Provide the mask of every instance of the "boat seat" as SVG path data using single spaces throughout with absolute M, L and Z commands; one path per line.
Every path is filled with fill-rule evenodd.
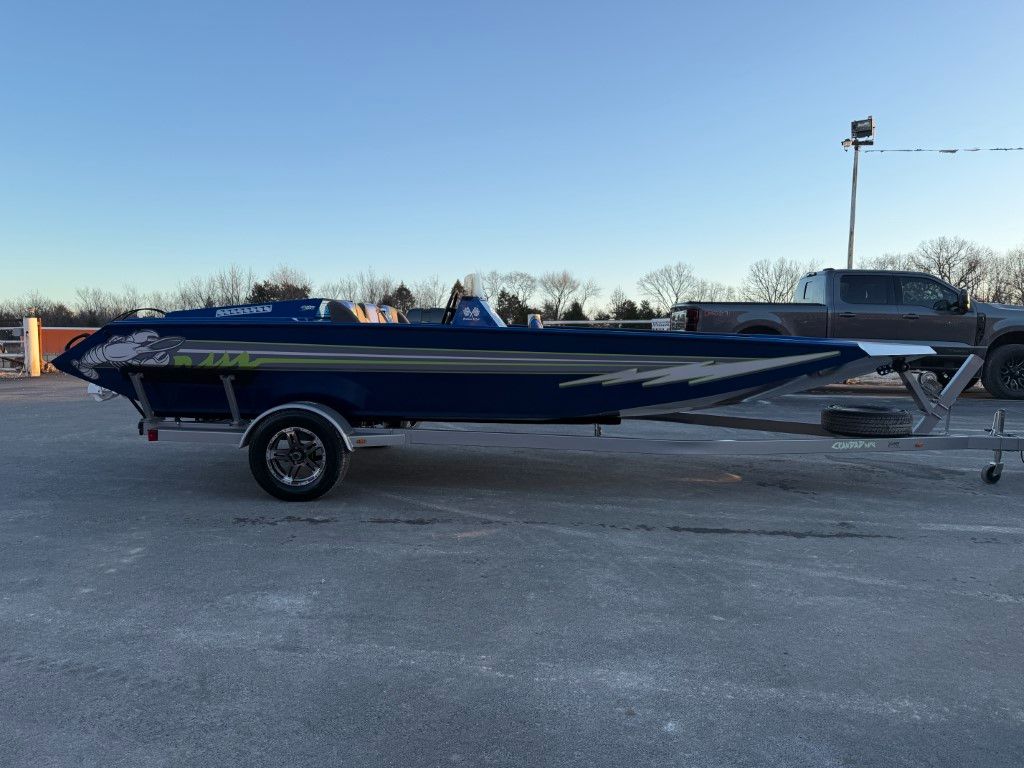
M 330 300 L 328 304 L 330 312 L 330 318 L 332 323 L 357 323 L 366 322 L 365 316 L 360 308 L 351 301 Z
M 406 315 L 396 308 L 388 305 L 377 305 L 370 303 L 357 303 L 346 300 L 328 300 L 331 322 L 336 323 L 410 323 Z
M 361 302 L 356 306 L 361 309 L 365 319 L 361 322 L 376 323 L 387 322 L 383 320 L 377 305 L 367 302 Z
M 390 323 L 409 323 L 409 320 L 401 310 L 389 305 L 378 305 L 378 309 L 383 317 L 385 322 Z

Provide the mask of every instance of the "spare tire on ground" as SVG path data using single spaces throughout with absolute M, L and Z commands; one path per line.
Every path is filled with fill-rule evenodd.
M 913 416 L 907 410 L 891 407 L 864 405 L 851 406 L 829 405 L 821 411 L 821 425 L 826 431 L 837 435 L 861 437 L 899 437 L 911 435 L 913 426 Z

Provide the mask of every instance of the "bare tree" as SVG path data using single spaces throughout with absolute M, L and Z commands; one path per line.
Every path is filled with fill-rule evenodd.
M 860 268 L 878 270 L 909 271 L 913 271 L 917 269 L 914 254 L 910 252 L 886 252 L 879 256 L 863 259 L 859 265 Z
M 959 287 L 968 289 L 972 294 L 984 295 L 991 293 L 998 294 L 1002 289 L 1000 285 L 1001 274 L 988 274 L 992 269 L 1002 273 L 1009 265 L 1008 261 L 996 257 L 992 249 L 960 237 L 943 236 L 921 242 L 913 252 L 884 253 L 880 256 L 864 260 L 863 268 L 876 269 L 926 272 Z
M 207 307 L 216 305 L 214 291 L 208 280 L 198 276 L 194 276 L 178 284 L 174 301 L 176 306 L 185 309 Z
M 355 301 L 360 301 L 360 288 L 358 280 L 350 276 L 343 276 L 337 280 L 324 283 L 320 286 L 319 291 L 323 296 L 336 299 Z
M 147 294 L 145 305 L 168 311 L 183 308 L 176 305 L 173 294 L 157 291 Z
M 333 298 L 364 302 L 379 303 L 385 297 L 393 293 L 398 285 L 390 275 L 379 275 L 372 267 L 354 276 L 346 275 L 336 280 L 322 283 L 319 290 L 325 295 Z
M 45 324 L 52 326 L 67 325 L 73 325 L 78 323 L 78 314 L 62 302 L 49 299 L 38 292 L 34 291 L 28 295 L 20 298 L 0 302 L 0 326 L 19 326 L 23 318 L 30 315 L 42 318 Z M 13 338 L 14 334 L 10 331 L 0 331 L 0 342 L 8 338 Z M 4 368 L 4 361 L 0 360 L 0 369 Z
M 764 258 L 751 264 L 741 289 L 744 300 L 774 303 L 790 301 L 795 287 L 801 277 L 809 271 L 813 271 L 816 267 L 780 257 L 774 260 Z
M 179 284 L 174 296 L 165 298 L 165 306 L 173 305 L 179 308 L 195 308 L 225 305 L 235 305 L 244 303 L 256 280 L 252 270 L 233 264 L 207 277 L 195 276 Z M 279 276 L 292 278 L 300 283 L 309 280 L 305 276 L 286 267 L 279 267 L 274 274 Z M 273 275 L 271 279 L 280 282 Z
M 28 315 L 26 309 L 29 306 L 20 299 L 15 298 L 13 299 L 0 299 L 0 325 L 7 326 L 14 326 L 20 323 L 22 319 Z M 0 331 L 0 338 L 7 339 L 11 334 L 11 332 L 5 331 Z M 0 358 L 0 368 L 3 368 L 3 360 Z
M 388 275 L 378 275 L 371 266 L 366 272 L 360 272 L 357 277 L 359 288 L 360 300 L 375 303 L 379 303 L 384 297 L 392 292 L 396 286 L 394 279 Z
M 411 289 L 417 300 L 418 306 L 422 308 L 434 308 L 444 306 L 448 296 L 450 289 L 436 274 L 428 278 L 413 283 Z
M 145 303 L 144 298 L 140 291 L 133 285 L 124 283 L 120 294 L 113 294 L 113 302 L 117 312 L 120 313 L 128 311 L 132 309 L 142 307 Z
M 484 299 L 491 301 L 496 301 L 497 297 L 504 290 L 507 294 L 506 274 L 497 270 L 493 270 L 479 275 L 482 283 L 480 287 Z
M 220 270 L 212 275 L 212 286 L 216 303 L 220 305 L 235 305 L 243 303 L 246 297 L 250 292 L 255 281 L 255 277 L 251 268 L 243 268 L 236 264 L 232 264 L 226 268 Z
M 637 287 L 642 294 L 661 306 L 670 307 L 683 299 L 693 286 L 694 280 L 694 274 L 690 266 L 681 261 L 671 265 L 667 265 L 643 275 L 637 282 Z
M 512 271 L 504 274 L 505 288 L 509 295 L 515 297 L 525 306 L 529 305 L 537 289 L 537 279 L 532 275 L 523 271 Z
M 524 306 L 529 302 L 536 290 L 538 280 L 526 272 L 519 271 L 503 272 L 496 270 L 492 270 L 488 272 L 480 274 L 483 285 L 483 297 L 490 301 L 497 301 L 497 297 L 503 290 L 508 296 L 517 298 Z
M 739 298 L 737 288 L 716 281 L 696 279 L 689 293 L 685 296 L 685 300 L 714 302 L 719 301 L 735 301 Z
M 1005 296 L 1001 301 L 1020 305 L 1024 305 L 1024 245 L 1009 250 L 1004 259 L 1006 272 L 1005 287 Z
M 579 302 L 581 312 L 585 312 L 588 302 L 601 294 L 602 290 L 598 282 L 595 279 L 591 278 L 581 284 L 575 296 L 575 300 Z
M 82 287 L 75 290 L 76 297 L 74 303 L 74 307 L 77 313 L 87 318 L 90 325 L 106 322 L 111 317 L 117 314 L 116 309 L 118 305 L 112 294 L 99 288 L 89 287 Z
M 617 286 L 610 294 L 607 312 L 610 316 L 614 316 L 617 310 L 628 298 L 627 296 L 621 287 Z
M 612 292 L 609 298 L 609 303 L 606 314 L 608 317 L 620 320 L 631 320 L 644 319 L 639 316 L 639 308 L 635 301 L 629 298 L 620 287 L 616 287 Z M 650 310 L 649 303 L 645 301 L 646 308 L 653 317 L 653 313 Z
M 549 306 L 552 319 L 559 319 L 581 286 L 580 280 L 566 270 L 546 273 L 539 278 L 539 286 L 545 301 Z
M 1024 304 L 1024 246 L 1019 246 L 1010 250 L 1003 256 L 990 259 L 986 264 L 984 283 L 976 290 L 978 297 L 983 300 L 997 303 L 1018 304 Z
M 295 286 L 310 286 L 312 282 L 307 274 L 300 269 L 281 264 L 267 276 L 267 281 L 277 284 L 289 284 Z M 215 275 L 214 283 L 215 287 L 218 283 Z
M 922 242 L 914 252 L 913 257 L 915 268 L 934 275 L 956 286 L 967 289 L 974 294 L 985 280 L 985 264 L 995 256 L 991 249 L 959 237 L 949 237 L 943 236 Z

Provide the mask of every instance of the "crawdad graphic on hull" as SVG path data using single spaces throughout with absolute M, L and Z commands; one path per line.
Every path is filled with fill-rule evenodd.
M 173 336 L 163 337 L 151 330 L 141 330 L 127 335 L 113 336 L 102 344 L 85 352 L 80 359 L 73 361 L 72 365 L 84 376 L 91 380 L 97 380 L 99 376 L 95 369 L 103 367 L 120 368 L 126 366 L 170 366 L 172 361 L 172 353 L 184 343 L 185 338 Z

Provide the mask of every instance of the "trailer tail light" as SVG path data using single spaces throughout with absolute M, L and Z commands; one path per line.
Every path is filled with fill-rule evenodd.
M 150 442 L 154 442 L 158 441 L 158 429 L 152 428 L 147 431 L 147 440 Z
M 685 309 L 685 314 L 684 331 L 696 331 L 700 312 L 698 307 L 689 307 Z

